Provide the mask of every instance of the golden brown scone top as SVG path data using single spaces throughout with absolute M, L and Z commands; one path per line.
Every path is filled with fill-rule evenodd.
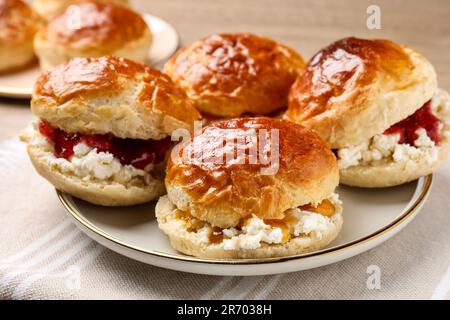
M 301 56 L 293 50 L 270 39 L 246 33 L 239 33 L 235 34 L 222 34 L 212 35 L 194 43 L 189 47 L 181 50 L 165 65 L 165 71 L 187 92 L 190 97 L 195 99 L 199 109 L 206 113 L 219 116 L 238 116 L 244 113 L 249 113 L 259 115 L 266 114 L 285 106 L 289 89 L 296 77 L 304 69 L 304 62 Z
M 180 155 L 193 153 L 191 158 L 173 157 L 169 162 L 167 168 L 166 182 L 171 200 L 179 206 L 178 199 L 174 199 L 179 192 L 171 193 L 172 189 L 182 189 L 189 199 L 188 211 L 198 218 L 223 227 L 234 226 L 239 220 L 252 214 L 268 219 L 275 218 L 283 218 L 284 210 L 314 201 L 320 201 L 332 193 L 338 182 L 338 170 L 335 157 L 326 143 L 315 133 L 304 127 L 287 121 L 261 117 L 262 118 L 241 118 L 216 122 L 204 128 L 201 135 L 197 136 L 180 150 Z M 246 152 L 238 154 L 231 143 L 222 144 L 223 136 L 229 141 L 236 139 L 243 139 L 255 129 L 258 136 L 261 130 L 267 130 L 271 141 L 276 141 L 272 128 L 278 133 L 279 145 L 279 168 L 271 174 L 262 174 L 260 168 L 270 166 L 259 161 L 253 164 L 249 158 L 249 145 L 259 150 L 259 142 L 251 139 L 245 146 Z M 234 160 L 218 164 L 209 156 L 226 154 L 228 152 L 236 155 Z M 269 146 L 263 143 L 265 149 Z
M 20 43 L 28 39 L 32 39 L 39 28 L 43 25 L 43 21 L 28 4 L 20 0 L 0 0 L 0 45 L 6 45 L 16 43 Z
M 309 61 L 303 74 L 299 76 L 291 89 L 289 97 L 289 106 L 286 117 L 300 123 L 336 107 L 335 101 L 346 100 L 351 104 L 352 98 L 365 93 L 365 88 L 370 86 L 377 77 L 389 78 L 393 81 L 402 82 L 402 79 L 408 79 L 412 72 L 414 67 L 409 55 L 404 51 L 403 47 L 388 40 L 370 40 L 351 37 L 337 41 L 321 50 Z
M 125 7 L 116 5 L 100 3 L 80 3 L 73 8 L 69 7 L 64 13 L 57 17 L 49 23 L 45 31 L 45 36 L 49 39 L 59 44 L 67 46 L 73 49 L 86 50 L 92 47 L 101 49 L 105 54 L 121 47 L 125 43 L 139 38 L 144 34 L 148 27 L 144 19 L 137 13 Z
M 91 97 L 106 96 L 113 98 L 127 94 L 130 82 L 136 82 L 139 89 L 136 96 L 131 97 L 135 104 L 152 111 L 158 111 L 187 123 L 191 123 L 201 117 L 198 111 L 193 108 L 186 95 L 167 75 L 149 66 L 126 59 L 112 56 L 97 58 L 75 58 L 41 75 L 36 82 L 32 99 L 32 106 L 44 106 L 46 111 L 52 108 L 65 108 L 64 104 L 69 101 L 83 103 Z

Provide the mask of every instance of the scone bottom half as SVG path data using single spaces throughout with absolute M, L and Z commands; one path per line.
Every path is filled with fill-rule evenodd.
M 165 192 L 163 180 L 166 160 L 172 143 L 169 137 L 159 140 L 124 139 L 105 134 L 87 134 L 69 133 L 54 127 L 44 121 L 40 120 L 32 124 L 20 138 L 27 143 L 27 151 L 37 171 L 57 188 L 68 193 L 91 203 L 106 206 L 126 206 L 140 204 L 156 199 Z
M 283 219 L 261 219 L 254 215 L 241 220 L 238 225 L 228 228 L 215 227 L 207 222 L 197 219 L 185 211 L 180 210 L 172 203 L 167 195 L 161 197 L 156 206 L 156 215 L 160 229 L 168 236 L 172 246 L 177 250 L 185 254 L 203 258 L 228 259 L 252 259 L 282 257 L 297 255 L 321 249 L 327 246 L 337 237 L 343 225 L 342 202 L 334 192 L 330 197 L 318 204 L 309 204 L 287 210 Z

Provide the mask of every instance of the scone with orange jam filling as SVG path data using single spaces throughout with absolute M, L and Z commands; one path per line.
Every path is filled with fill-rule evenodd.
M 338 169 L 335 156 L 326 143 L 315 133 L 299 125 L 286 121 L 267 118 L 241 118 L 214 123 L 204 128 L 201 133 L 182 146 L 169 160 L 165 182 L 168 195 L 160 198 L 155 209 L 159 226 L 168 236 L 173 247 L 179 251 L 189 255 L 208 258 L 255 258 L 289 256 L 319 249 L 329 244 L 338 234 L 342 226 L 342 203 L 334 192 L 338 182 Z

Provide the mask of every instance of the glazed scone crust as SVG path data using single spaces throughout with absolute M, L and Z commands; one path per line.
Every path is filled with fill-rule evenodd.
M 113 183 L 106 181 L 86 181 L 77 176 L 62 173 L 49 163 L 46 153 L 49 153 L 44 146 L 31 143 L 33 137 L 28 133 L 21 135 L 21 140 L 27 143 L 27 151 L 33 165 L 38 173 L 52 184 L 58 189 L 66 192 L 74 196 L 94 204 L 105 206 L 124 206 L 135 205 L 145 203 L 155 199 L 164 194 L 165 190 L 163 179 L 154 178 L 149 184 L 144 186 L 126 185 L 119 183 Z
M 284 117 L 314 130 L 334 148 L 339 148 L 359 144 L 378 133 L 382 133 L 392 125 L 412 114 L 426 102 L 431 99 L 437 88 L 436 74 L 432 65 L 420 54 L 405 46 L 401 46 L 387 40 L 368 40 L 353 38 L 346 38 L 336 42 L 318 52 L 308 63 L 304 72 L 292 86 L 289 97 L 289 108 Z
M 148 139 L 160 139 L 170 135 L 172 131 L 178 128 L 190 129 L 194 121 L 201 117 L 183 91 L 173 83 L 169 77 L 155 69 L 126 59 L 109 56 L 100 58 L 75 58 L 71 61 L 41 75 L 36 82 L 32 98 L 31 107 L 33 113 L 53 126 L 68 132 L 75 132 L 85 134 L 111 134 L 119 138 Z
M 166 186 L 169 198 L 179 209 L 188 212 L 193 216 L 214 226 L 225 228 L 235 226 L 243 218 L 248 217 L 249 212 L 262 219 L 281 219 L 285 210 L 309 203 L 320 202 L 333 192 L 338 183 L 338 169 L 335 156 L 326 144 L 313 132 L 301 126 L 286 121 L 267 118 L 242 118 L 216 122 L 204 128 L 202 134 L 181 149 L 180 153 L 193 151 L 194 157 L 185 160 L 181 157 L 170 157 L 166 172 Z M 222 146 L 221 137 L 234 138 L 240 135 L 248 134 L 251 130 L 262 130 L 278 129 L 279 139 L 279 169 L 271 174 L 262 174 L 260 169 L 264 166 L 258 160 L 258 164 L 249 164 L 248 153 L 244 155 L 245 161 L 230 161 L 220 165 L 212 164 L 209 160 L 204 161 L 196 155 L 202 153 L 208 155 L 215 151 L 219 155 L 229 150 Z
M 37 30 L 42 24 L 41 18 L 32 9 L 28 4 L 20 0 L 0 0 L 0 44 L 5 45 L 13 45 L 22 43 L 33 38 Z
M 163 196 L 159 200 L 156 206 L 155 211 L 158 221 L 159 227 L 169 238 L 172 247 L 181 252 L 188 255 L 205 258 L 224 259 L 249 259 L 260 258 L 283 257 L 301 254 L 321 249 L 333 241 L 337 236 L 342 228 L 343 218 L 341 213 L 337 213 L 331 217 L 332 226 L 325 232 L 321 238 L 317 238 L 309 236 L 299 236 L 291 239 L 287 242 L 282 244 L 264 244 L 260 247 L 255 249 L 240 249 L 226 250 L 220 245 L 201 242 L 196 233 L 187 232 L 185 229 L 178 228 L 176 223 L 170 219 L 170 212 L 177 209 L 167 196 Z
M 43 19 L 26 3 L 20 0 L 0 0 L 0 72 L 5 72 L 14 69 L 22 67 L 30 63 L 34 58 L 33 43 L 33 39 L 36 33 L 44 24 Z
M 187 48 L 179 50 L 165 65 L 165 72 L 186 91 L 190 98 L 194 100 L 198 109 L 202 112 L 220 117 L 236 117 L 246 113 L 257 115 L 265 115 L 286 106 L 288 92 L 297 75 L 303 70 L 305 64 L 301 56 L 293 50 L 283 45 L 266 38 L 246 33 L 228 34 L 212 35 L 196 42 Z
M 80 24 L 75 27 L 70 27 L 70 23 L 75 23 L 73 13 L 67 11 L 50 22 L 40 35 L 49 41 L 62 45 L 75 50 L 96 50 L 99 55 L 105 55 L 123 46 L 125 42 L 142 37 L 145 32 L 148 28 L 147 24 L 141 16 L 133 11 L 123 7 L 96 3 L 83 3 L 78 5 L 79 11 Z
M 152 39 L 152 33 L 144 19 L 137 13 L 125 7 L 98 3 L 82 3 L 77 6 L 78 10 L 66 10 L 65 13 L 50 21 L 48 25 L 37 33 L 34 42 L 36 53 L 44 70 L 67 61 L 73 57 L 99 57 L 107 55 L 113 55 L 120 56 L 140 62 L 146 62 Z
M 129 7 L 129 0 L 34 0 L 33 5 L 34 9 L 42 16 L 49 20 L 49 21 L 53 19 L 61 14 L 71 5 L 76 5 L 80 4 L 84 2 L 93 2 L 118 5 Z

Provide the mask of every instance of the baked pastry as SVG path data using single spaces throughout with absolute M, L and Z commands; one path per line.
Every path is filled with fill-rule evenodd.
M 80 4 L 84 2 L 93 2 L 110 4 L 119 5 L 127 7 L 129 6 L 129 0 L 34 0 L 33 5 L 34 9 L 43 17 L 44 17 L 49 21 L 55 18 L 61 14 L 71 5 L 76 5 Z
M 283 120 L 268 118 L 238 118 L 215 122 L 203 128 L 201 133 L 174 151 L 168 162 L 165 179 L 167 195 L 160 198 L 155 210 L 159 226 L 168 236 L 173 247 L 183 253 L 204 258 L 257 258 L 295 255 L 324 247 L 335 238 L 342 226 L 342 204 L 334 190 L 338 183 L 338 169 L 335 156 L 326 143 L 313 132 L 299 125 Z
M 431 173 L 437 168 L 449 150 L 450 126 L 449 95 L 438 88 L 436 73 L 429 61 L 413 49 L 385 40 L 369 40 L 353 38 L 348 38 L 338 41 L 319 51 L 308 63 L 304 74 L 298 77 L 290 92 L 288 110 L 284 117 L 314 130 L 336 150 L 340 172 L 340 182 L 351 186 L 368 187 L 385 187 L 399 185 Z
M 76 6 L 78 10 L 73 10 L 74 7 L 68 8 L 64 13 L 53 20 L 44 28 L 37 33 L 34 42 L 34 47 L 42 68 L 47 69 L 68 61 L 74 57 L 98 57 L 108 55 L 113 55 L 123 57 L 140 62 L 146 62 L 152 38 L 152 34 L 145 20 L 137 13 L 124 7 L 107 4 L 95 3 L 83 3 Z
M 196 108 L 205 114 L 217 117 L 237 117 L 244 114 L 255 115 L 267 115 L 286 107 L 288 92 L 296 77 L 304 69 L 304 62 L 301 56 L 293 50 L 270 39 L 246 33 L 238 33 L 236 34 L 226 34 L 212 35 L 196 42 L 187 48 L 179 50 L 165 65 L 165 72 L 186 91 L 189 97 L 194 100 Z
M 152 200 L 164 193 L 163 178 L 166 158 L 172 143 L 169 135 L 177 128 L 190 129 L 194 121 L 201 117 L 183 91 L 172 82 L 169 77 L 150 67 L 123 58 L 111 57 L 99 58 L 76 58 L 45 73 L 39 77 L 35 85 L 31 103 L 32 112 L 40 119 L 20 138 L 27 143 L 27 151 L 37 171 L 57 188 L 91 203 L 108 206 L 121 206 L 139 204 Z
M 33 46 L 33 40 L 34 36 L 38 30 L 43 25 L 43 21 L 35 11 L 26 3 L 20 0 L 0 0 L 0 72 L 5 72 L 21 68 L 31 63 L 35 58 Z

